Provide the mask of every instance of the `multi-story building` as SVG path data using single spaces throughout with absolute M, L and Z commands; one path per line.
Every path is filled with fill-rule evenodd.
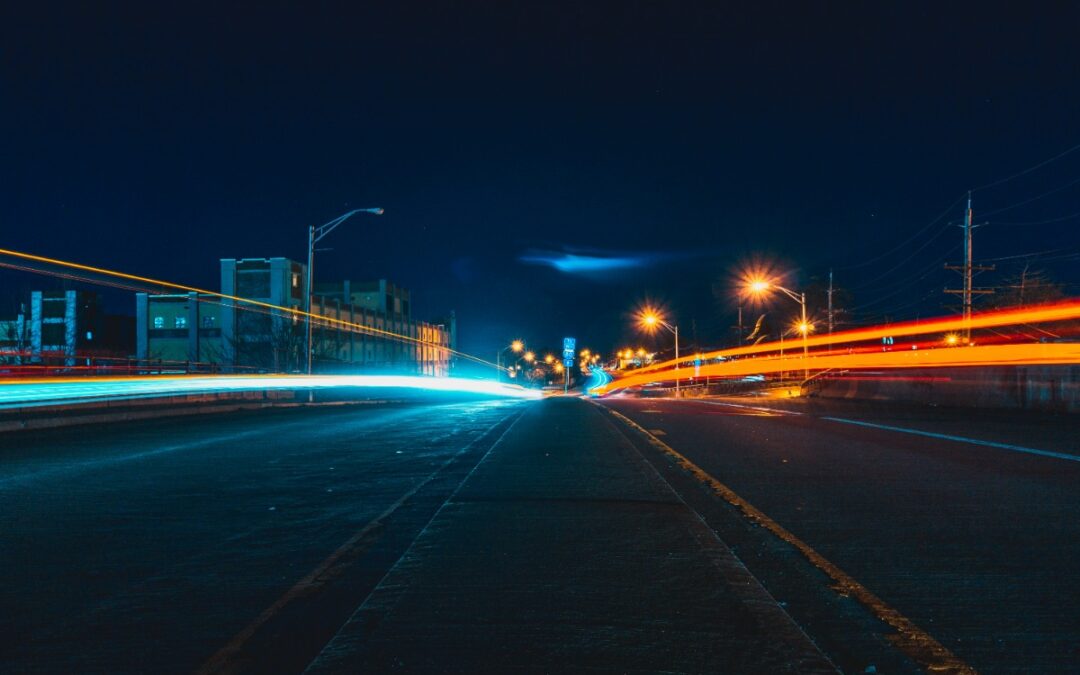
M 306 369 L 305 349 L 307 324 L 303 312 L 306 266 L 284 258 L 221 260 L 221 294 L 256 301 L 260 305 L 193 293 L 177 295 L 137 294 L 137 353 L 140 359 L 163 364 L 198 363 L 215 368 L 298 373 Z M 325 319 L 315 321 L 312 329 L 313 362 L 316 372 L 373 371 L 420 373 L 441 376 L 450 374 L 450 351 L 456 339 L 455 319 L 437 325 L 411 319 L 410 292 L 384 280 L 363 283 L 349 282 L 319 285 L 312 299 L 312 313 Z
M 29 303 L 21 305 L 19 313 L 14 319 L 0 322 L 0 354 L 11 364 L 44 364 L 66 366 L 74 366 L 102 358 L 121 358 L 130 356 L 130 329 L 123 331 L 124 318 L 105 315 L 99 295 L 90 291 L 61 290 L 57 291 L 32 291 L 29 296 Z

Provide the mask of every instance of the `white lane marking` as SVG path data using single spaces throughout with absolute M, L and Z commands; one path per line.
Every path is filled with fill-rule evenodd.
M 697 402 L 712 405 L 732 407 L 772 413 L 803 416 L 805 413 L 783 409 L 760 406 L 755 406 L 725 402 L 702 400 L 698 400 Z
M 1035 455 L 1080 462 L 1080 455 L 1074 455 L 1013 445 L 958 436 L 867 422 L 833 417 L 823 417 L 820 419 L 855 425 L 923 436 L 946 440 L 990 447 Z

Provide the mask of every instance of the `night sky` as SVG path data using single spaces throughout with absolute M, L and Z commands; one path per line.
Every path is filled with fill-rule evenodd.
M 643 341 L 630 326 L 632 309 L 647 298 L 665 305 L 687 340 L 709 347 L 730 344 L 736 304 L 730 293 L 734 271 L 751 259 L 772 263 L 790 288 L 812 287 L 833 267 L 852 323 L 911 318 L 948 312 L 942 288 L 960 281 L 941 265 L 960 260 L 962 195 L 1018 173 L 1080 145 L 1080 3 L 858 3 L 745 3 L 484 3 L 386 2 L 226 8 L 211 3 L 166 13 L 157 2 L 125 5 L 9 3 L 0 15 L 0 246 L 217 289 L 218 257 L 305 256 L 306 229 L 356 207 L 384 206 L 386 216 L 357 216 L 328 237 L 316 263 L 318 279 L 386 277 L 412 289 L 418 319 L 458 311 L 461 349 L 487 357 L 513 336 L 554 348 L 564 334 L 602 352 Z M 974 191 L 977 260 L 1004 259 L 976 283 L 998 285 L 1026 263 L 1080 295 L 1080 149 L 1011 180 Z M 56 280 L 20 281 L 6 272 L 0 282 L 40 287 Z M 772 310 L 795 314 L 796 306 L 778 300 Z

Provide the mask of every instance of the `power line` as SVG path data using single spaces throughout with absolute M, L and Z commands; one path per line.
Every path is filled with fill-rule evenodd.
M 1080 217 L 1080 212 L 1076 212 L 1065 216 L 1038 221 L 1016 222 L 1005 222 L 995 221 L 993 225 L 1016 226 L 1022 226 L 1039 225 L 1060 222 Z
M 940 258 L 934 261 L 930 266 L 922 268 L 922 273 L 916 276 L 903 285 L 897 288 L 890 293 L 877 297 L 876 299 L 851 308 L 852 312 L 879 305 L 883 302 L 902 293 L 909 291 L 912 287 L 940 270 L 941 261 L 954 253 L 961 245 L 956 245 Z
M 1064 248 L 1050 249 L 1036 252 L 991 258 L 985 259 L 990 262 L 1010 260 L 1026 258 L 1032 258 L 1053 253 L 1058 253 L 1069 250 L 1069 247 Z
M 869 287 L 873 287 L 877 282 L 889 276 L 905 265 L 949 230 L 943 229 L 935 235 L 927 239 L 921 246 L 916 249 L 907 257 L 902 260 L 891 268 L 869 281 L 850 289 L 851 291 L 859 290 L 863 290 Z
M 1006 177 L 977 187 L 970 189 L 974 192 L 996 186 L 1012 180 L 1037 170 L 1055 161 L 1080 149 L 1080 144 L 1077 144 L 1058 154 L 1037 164 Z
M 1038 200 L 1064 190 L 1080 182 L 1080 176 L 1067 183 L 1025 200 L 1003 207 L 982 213 L 981 214 L 983 217 L 1003 212 Z
M 961 195 L 935 218 L 909 238 L 885 252 L 856 264 L 852 265 L 833 268 L 841 271 L 855 269 L 866 266 L 889 256 L 893 253 L 919 238 L 928 230 L 939 223 L 952 209 L 964 199 L 966 195 Z

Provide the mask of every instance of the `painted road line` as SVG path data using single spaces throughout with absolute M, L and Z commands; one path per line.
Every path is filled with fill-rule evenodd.
M 656 437 L 632 420 L 609 407 L 604 406 L 607 411 L 630 428 L 639 432 L 655 448 L 671 457 L 694 477 L 712 489 L 721 498 L 740 509 L 746 516 L 798 550 L 813 564 L 834 580 L 838 591 L 856 598 L 881 620 L 896 630 L 896 634 L 888 637 L 894 645 L 929 671 L 973 675 L 976 671 L 909 619 L 887 604 L 868 589 L 785 528 L 748 502 L 686 457 Z
M 702 400 L 697 400 L 693 402 L 696 402 L 709 405 L 730 407 L 774 414 L 801 416 L 806 413 L 782 409 L 748 405 L 716 401 Z
M 922 436 L 944 440 L 978 445 L 1017 452 L 1072 461 L 1080 462 L 1080 455 L 1075 455 L 983 440 L 906 428 L 835 417 L 822 417 L 821 419 L 848 424 Z

